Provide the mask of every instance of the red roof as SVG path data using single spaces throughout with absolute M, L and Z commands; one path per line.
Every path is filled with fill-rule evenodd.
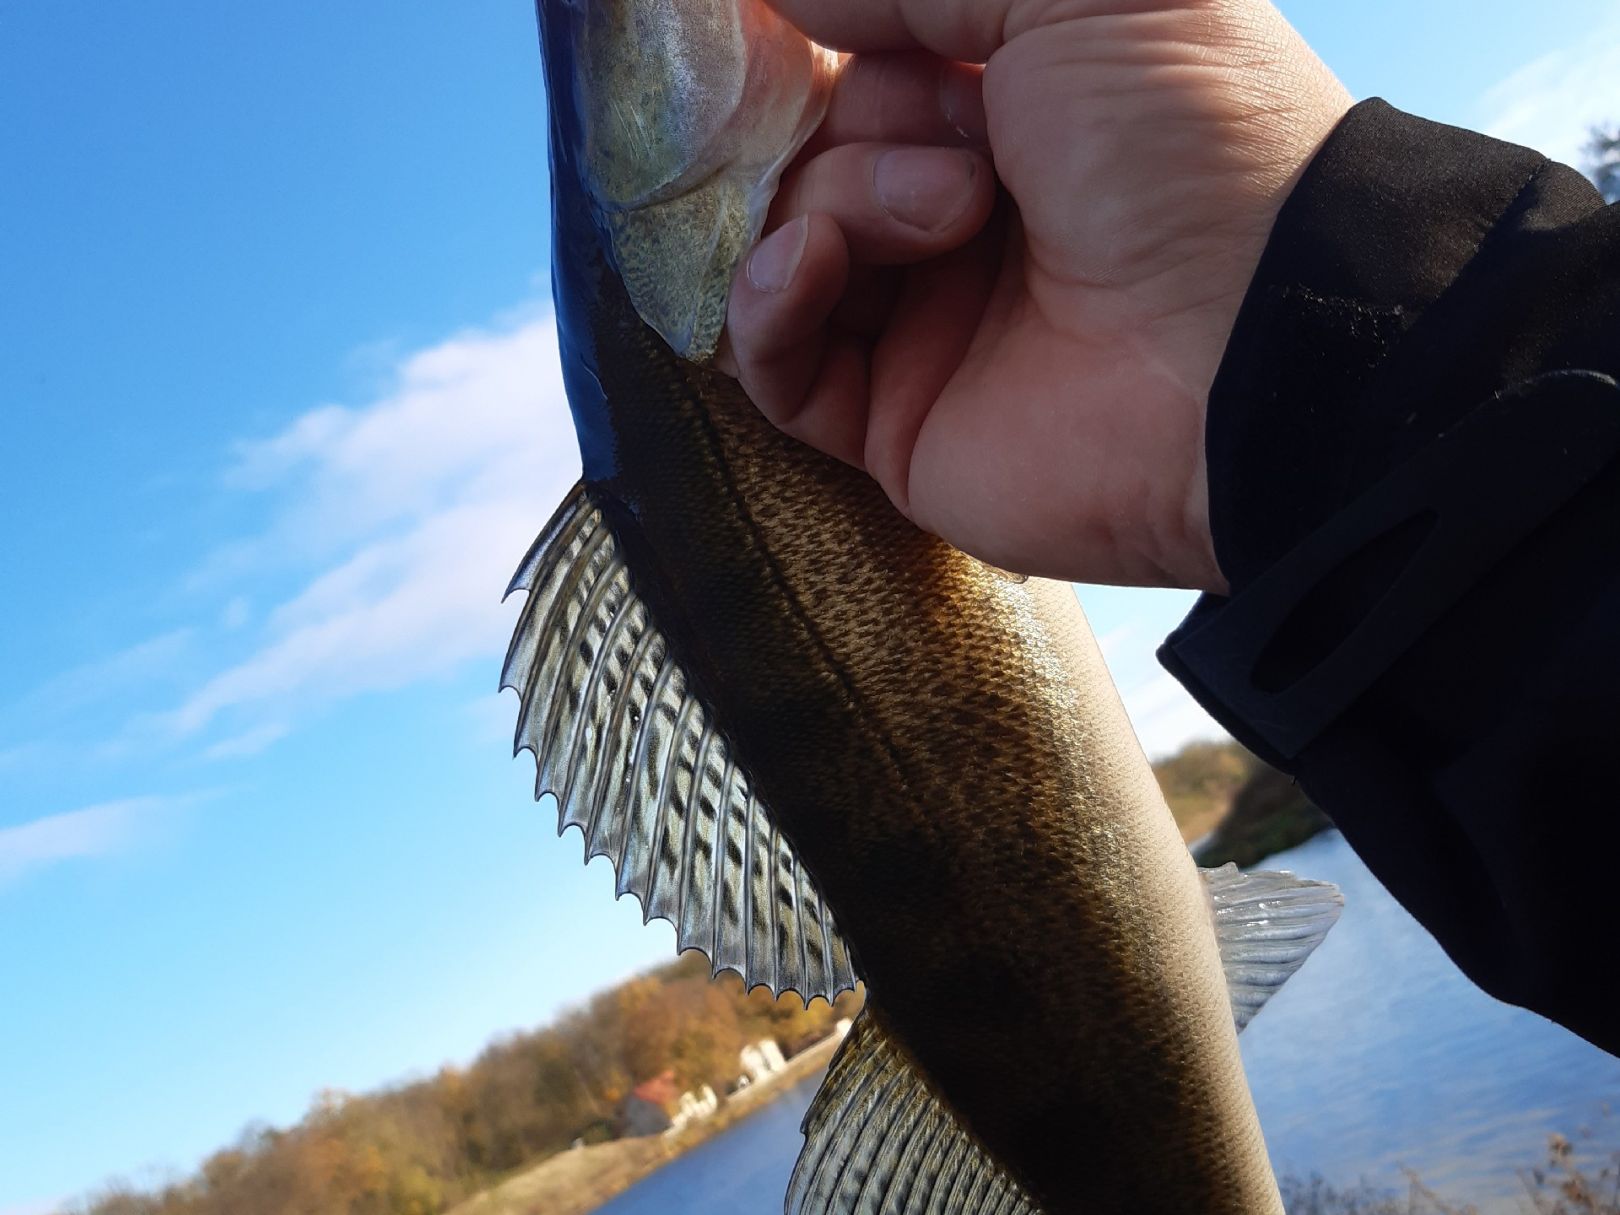
M 645 1081 L 633 1089 L 633 1095 L 642 1100 L 662 1106 L 673 1106 L 680 1096 L 673 1070 L 667 1070 L 659 1075 Z

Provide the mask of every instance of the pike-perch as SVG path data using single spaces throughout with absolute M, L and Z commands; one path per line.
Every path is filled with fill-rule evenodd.
M 1319 941 L 1339 910 L 1333 888 L 1276 874 L 1198 873 L 1181 841 L 1069 587 L 1008 577 L 915 528 L 866 476 L 779 434 L 729 379 L 701 365 L 719 335 L 730 277 L 758 232 L 781 170 L 819 121 L 838 62 L 755 0 L 540 0 L 539 13 L 549 98 L 556 306 L 565 379 L 583 456 L 583 480 L 541 534 L 512 585 L 529 593 L 502 678 L 522 696 L 516 744 L 536 754 L 539 784 L 647 913 L 673 922 L 681 945 L 774 990 L 828 998 L 864 979 L 869 999 L 805 1121 L 806 1142 L 786 1199 L 791 1212 L 1056 1212 L 1262 1215 L 1282 1209 L 1240 1063 L 1235 1032 Z

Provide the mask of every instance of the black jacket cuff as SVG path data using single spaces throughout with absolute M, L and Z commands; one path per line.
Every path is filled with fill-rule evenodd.
M 1582 958 L 1620 938 L 1620 907 L 1607 893 L 1620 820 L 1604 806 L 1620 729 L 1620 206 L 1608 208 L 1583 176 L 1525 149 L 1412 117 L 1374 100 L 1355 107 L 1319 153 L 1279 215 L 1211 393 L 1206 437 L 1213 544 L 1232 594 L 1204 597 L 1159 652 L 1165 664 L 1238 739 L 1298 779 L 1392 892 L 1486 990 L 1554 1017 L 1612 1051 L 1620 1050 L 1620 1020 L 1589 983 Z
M 1615 345 L 1617 221 L 1585 177 L 1526 149 L 1413 117 L 1374 99 L 1354 108 L 1321 150 L 1285 204 L 1238 318 L 1210 397 L 1206 443 L 1213 542 L 1232 597 L 1206 596 L 1161 650 L 1161 658 L 1222 723 L 1272 761 L 1285 764 L 1334 720 L 1489 568 L 1574 495 L 1609 460 Z

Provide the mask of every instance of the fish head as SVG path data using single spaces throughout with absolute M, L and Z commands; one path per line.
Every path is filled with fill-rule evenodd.
M 590 237 L 622 282 L 636 313 L 682 357 L 701 363 L 713 356 L 724 322 L 728 289 L 737 264 L 759 235 L 783 170 L 820 122 L 841 57 L 814 44 L 760 0 L 538 0 L 551 108 L 553 189 L 579 197 L 558 200 L 558 262 L 581 258 Z M 592 233 L 566 230 L 561 212 L 569 201 L 588 213 Z M 559 304 L 567 284 L 558 281 Z

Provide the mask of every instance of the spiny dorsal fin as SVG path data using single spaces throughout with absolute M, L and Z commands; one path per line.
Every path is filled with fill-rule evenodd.
M 815 886 L 736 761 L 722 729 L 699 699 L 645 603 L 636 593 L 612 530 L 581 485 L 576 487 L 529 551 L 510 588 L 529 592 L 502 674 L 502 686 L 517 689 L 521 702 L 514 748 L 532 750 L 538 763 L 536 797 L 554 793 L 560 806 L 559 832 L 576 824 L 585 838 L 586 859 L 606 855 L 615 868 L 618 894 L 635 893 L 646 917 L 665 918 L 676 927 L 679 949 L 700 948 L 716 970 L 734 968 L 749 985 L 831 999 L 856 983 L 848 950 Z
M 1342 911 L 1343 899 L 1337 888 L 1329 883 L 1305 880 L 1285 872 L 1241 872 L 1234 863 L 1217 868 L 1201 870 L 1212 904 L 1223 969 L 1226 974 L 1236 1027 L 1240 1032 L 1283 983 L 1294 974 L 1324 938 Z
M 790 1182 L 785 1207 L 787 1215 L 954 1215 L 1040 1215 L 1040 1208 L 1005 1170 L 999 1166 L 928 1085 L 867 1010 L 855 1020 L 803 1122 L 804 1145 Z

